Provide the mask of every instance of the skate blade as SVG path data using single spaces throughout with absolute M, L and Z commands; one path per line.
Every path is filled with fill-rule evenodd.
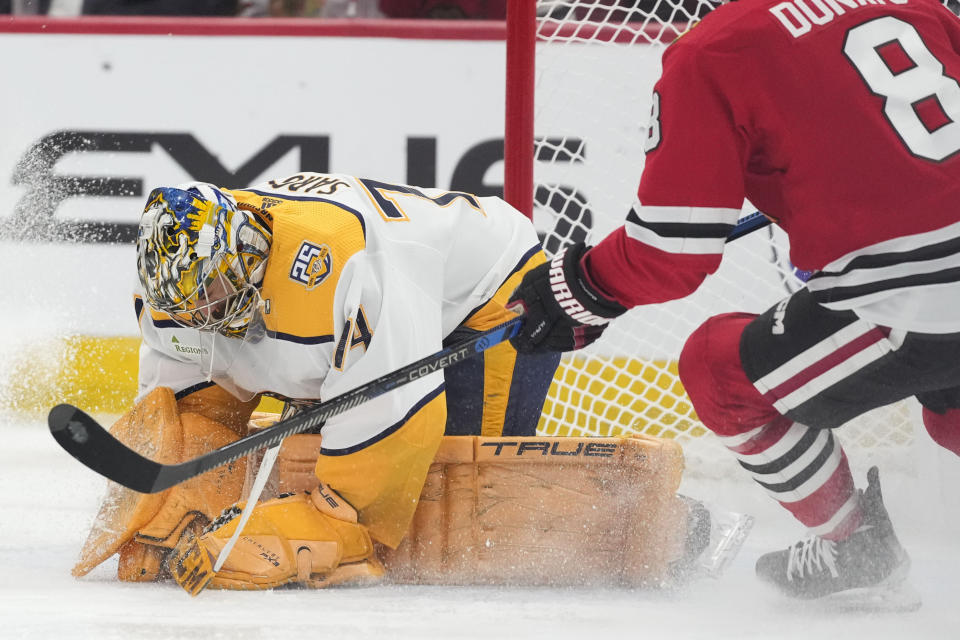
M 710 542 L 707 548 L 701 556 L 699 562 L 699 573 L 712 578 L 719 578 L 741 549 L 754 524 L 754 518 L 749 515 L 730 512 L 720 512 L 714 509 L 710 509 L 711 517 L 711 527 Z
M 904 581 L 894 584 L 888 584 L 867 588 L 853 589 L 833 594 L 817 600 L 810 601 L 810 604 L 827 612 L 910 612 L 918 610 L 922 605 L 922 599 L 919 592 L 908 582 Z

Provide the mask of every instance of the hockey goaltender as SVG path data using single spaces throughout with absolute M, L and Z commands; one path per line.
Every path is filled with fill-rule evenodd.
M 319 432 L 291 436 L 267 455 L 257 482 L 252 480 L 260 459 L 241 459 L 157 494 L 139 494 L 111 483 L 73 574 L 80 576 L 119 553 L 118 578 L 127 581 L 175 580 L 194 596 L 205 588 L 266 589 L 292 584 L 310 587 L 378 581 L 442 584 L 560 584 L 671 585 L 722 567 L 749 527 L 749 518 L 714 518 L 702 504 L 676 494 L 684 463 L 677 443 L 651 438 L 536 438 L 536 422 L 559 355 L 519 354 L 505 342 L 450 369 L 435 372 L 328 420 Z M 457 340 L 514 316 L 504 305 L 524 273 L 545 260 L 530 222 L 500 200 L 335 175 L 306 173 L 232 191 L 201 183 L 153 190 L 141 219 L 137 248 L 140 287 L 136 301 L 144 341 L 140 361 L 140 397 L 110 432 L 145 455 L 162 463 L 183 462 L 268 425 L 278 417 L 252 413 L 265 394 L 284 400 L 288 415 L 316 400 L 333 397 Z

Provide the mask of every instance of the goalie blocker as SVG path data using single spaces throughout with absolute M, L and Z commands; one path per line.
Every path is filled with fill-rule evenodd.
M 643 436 L 626 438 L 494 438 L 450 435 L 444 438 L 427 477 L 411 527 L 396 550 L 376 542 L 374 556 L 364 566 L 387 569 L 382 579 L 393 583 L 455 585 L 459 584 L 673 586 L 701 573 L 717 575 L 738 549 L 752 522 L 749 517 L 708 511 L 701 503 L 676 494 L 684 466 L 681 448 L 673 441 Z M 226 506 L 246 496 L 256 474 L 259 456 L 251 455 L 244 464 L 216 471 L 219 481 L 201 503 L 191 504 L 178 487 L 147 497 L 112 485 L 74 573 L 83 574 L 120 549 L 119 579 L 144 581 L 168 578 L 170 550 L 199 531 L 198 524 L 215 520 L 214 503 Z M 320 503 L 314 469 L 322 436 L 302 433 L 285 439 L 261 500 L 312 491 L 306 502 Z M 294 582 L 308 587 L 378 578 L 380 571 L 344 571 L 354 566 L 344 563 L 327 577 L 315 566 L 299 573 Z M 261 588 L 270 587 L 213 579 L 207 588 Z M 273 424 L 277 416 L 255 413 L 251 430 Z M 157 504 L 143 505 L 144 498 L 155 498 Z M 175 449 L 166 456 L 174 459 L 181 453 Z M 209 481 L 206 474 L 195 481 Z

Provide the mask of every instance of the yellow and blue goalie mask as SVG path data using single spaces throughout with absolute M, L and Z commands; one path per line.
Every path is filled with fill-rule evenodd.
M 271 232 L 265 219 L 253 212 L 239 209 L 234 198 L 227 192 L 207 183 L 192 183 L 175 187 L 160 187 L 150 193 L 140 221 L 137 240 L 138 272 L 148 305 L 169 315 L 180 325 L 234 337 L 243 336 L 259 304 L 259 287 L 262 283 L 271 239 Z

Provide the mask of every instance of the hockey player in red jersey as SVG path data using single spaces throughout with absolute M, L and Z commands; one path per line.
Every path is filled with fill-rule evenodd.
M 702 422 L 718 435 L 748 473 L 814 535 L 786 550 L 761 556 L 757 574 L 793 597 L 814 598 L 845 590 L 893 583 L 905 576 L 910 561 L 897 540 L 882 501 L 876 469 L 870 469 L 866 490 L 856 490 L 844 451 L 831 430 L 873 408 L 915 395 L 922 405 L 924 424 L 936 442 L 960 455 L 960 33 L 958 19 L 934 0 L 744 0 L 721 6 L 665 51 L 662 76 L 656 86 L 638 197 L 622 226 L 591 249 L 577 244 L 526 275 L 512 299 L 528 318 L 515 344 L 520 351 L 571 350 L 595 341 L 609 321 L 631 307 L 662 302 L 690 295 L 719 265 L 725 242 L 746 199 L 774 220 L 790 237 L 792 263 L 814 273 L 806 287 L 762 314 L 730 313 L 710 318 L 689 337 L 680 358 L 680 376 Z

